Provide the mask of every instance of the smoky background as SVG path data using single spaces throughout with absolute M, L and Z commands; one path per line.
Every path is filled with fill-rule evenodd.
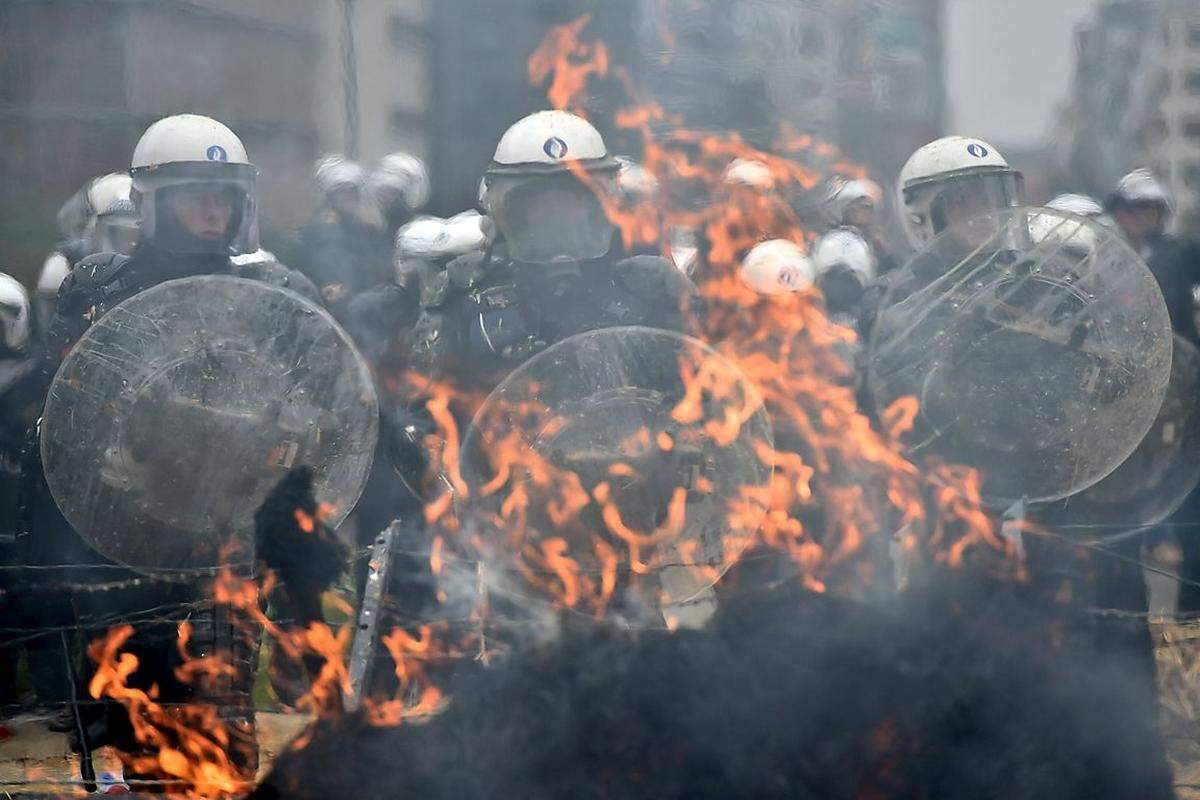
M 94 175 L 126 169 L 134 141 L 153 120 L 176 112 L 201 113 L 226 121 L 243 139 L 260 172 L 263 243 L 286 260 L 298 228 L 316 204 L 310 165 L 323 153 L 340 152 L 368 163 L 393 150 L 404 149 L 428 161 L 434 188 L 428 212 L 445 216 L 472 206 L 495 140 L 512 121 L 545 105 L 544 94 L 527 79 L 526 60 L 548 28 L 589 13 L 589 28 L 647 95 L 685 117 L 690 127 L 740 131 L 753 145 L 768 145 L 782 123 L 836 145 L 888 187 L 914 148 L 947 132 L 987 137 L 1029 174 L 1033 201 L 1070 189 L 1102 194 L 1123 171 L 1140 164 L 1157 169 L 1180 201 L 1179 228 L 1194 226 L 1200 182 L 1200 10 L 1187 0 L 1070 0 L 1047 11 L 1035 3 L 970 0 L 157 0 L 5 0 L 0 13 L 0 265 L 29 284 L 58 237 L 53 217 L 67 197 Z M 592 97 L 591 109 L 615 151 L 637 157 L 636 145 L 604 126 L 621 97 Z
M 8 0 L 0 5 L 0 242 L 0 264 L 29 284 L 57 238 L 53 219 L 63 201 L 94 175 L 126 170 L 133 145 L 149 123 L 170 113 L 193 112 L 223 120 L 243 138 L 260 174 L 262 242 L 286 262 L 297 230 L 318 202 L 310 171 L 315 158 L 336 151 L 368 163 L 397 148 L 426 159 L 434 187 L 429 213 L 448 215 L 474 206 L 480 178 L 499 136 L 512 121 L 545 105 L 544 91 L 529 82 L 525 63 L 548 28 L 590 13 L 589 34 L 607 43 L 613 64 L 626 68 L 637 85 L 694 128 L 738 131 L 753 144 L 767 146 L 783 124 L 836 144 L 879 176 L 894 175 L 906 155 L 947 128 L 941 1 L 937 0 L 808 0 L 804 2 L 704 0 L 161 0 Z M 591 98 L 590 109 L 614 151 L 638 157 L 636 142 L 609 127 L 612 110 L 628 101 L 614 88 Z

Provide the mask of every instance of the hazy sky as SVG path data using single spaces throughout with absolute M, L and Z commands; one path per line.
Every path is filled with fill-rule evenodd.
M 1044 141 L 1052 126 L 1054 108 L 1067 94 L 1073 63 L 1073 27 L 1099 0 L 946 0 L 946 68 L 950 107 L 949 122 L 952 132 L 978 136 L 1002 144 L 1023 146 Z

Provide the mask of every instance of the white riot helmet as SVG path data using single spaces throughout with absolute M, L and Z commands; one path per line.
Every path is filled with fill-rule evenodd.
M 313 174 L 317 186 L 323 195 L 328 195 L 340 190 L 360 190 L 366 181 L 366 172 L 360 165 L 339 155 L 334 154 L 321 157 L 315 164 Z
M 405 225 L 398 231 L 396 239 L 396 254 L 399 261 L 414 259 L 438 260 L 482 250 L 486 247 L 487 240 L 483 227 L 483 217 L 476 211 L 466 211 L 447 219 L 431 216 L 422 216 Z
M 256 251 L 256 169 L 249 161 L 243 143 L 228 127 L 208 117 L 190 114 L 182 114 L 162 119 L 150 126 L 140 139 L 134 151 L 131 168 L 133 185 L 132 198 L 141 215 L 141 237 L 167 252 L 228 254 L 231 250 L 241 253 Z M 221 204 L 228 202 L 232 209 L 224 233 L 199 237 L 184 227 L 173 210 L 173 204 L 196 199 Z
M 843 315 L 851 314 L 860 305 L 864 289 L 875 279 L 876 263 L 870 244 L 853 228 L 843 227 L 828 232 L 819 240 L 814 250 L 813 260 L 818 274 L 817 283 L 823 295 L 827 311 L 837 320 Z
M 1108 201 L 1109 209 L 1144 205 L 1159 206 L 1163 211 L 1164 217 L 1173 212 L 1174 205 L 1168 192 L 1155 175 L 1149 169 L 1141 168 L 1133 171 L 1121 178 Z
M 56 251 L 52 253 L 46 258 L 39 276 L 36 293 L 53 298 L 57 296 L 58 291 L 63 281 L 70 272 L 71 268 L 70 263 L 64 255 Z
M 876 207 L 882 199 L 882 190 L 877 183 L 869 179 L 840 180 L 835 178 L 827 188 L 825 203 L 829 218 L 837 225 L 847 224 L 846 214 L 851 208 L 862 205 Z
M 89 200 L 95 215 L 92 237 L 92 249 L 97 252 L 111 252 L 130 255 L 137 240 L 139 226 L 139 217 L 131 198 L 132 180 L 128 174 L 112 173 L 96 179 L 89 190 Z
M 740 185 L 762 190 L 768 190 L 774 188 L 775 180 L 768 165 L 757 160 L 742 158 L 736 158 L 726 168 L 723 174 L 723 182 L 728 185 Z
M 898 202 L 906 235 L 914 248 L 921 249 L 955 220 L 963 221 L 991 212 L 1020 206 L 1023 201 L 1023 178 L 994 147 L 982 140 L 960 136 L 951 136 L 937 140 L 918 149 L 909 159 L 900 172 L 897 189 Z
M 67 199 L 58 212 L 56 218 L 57 226 L 63 239 L 67 241 L 73 241 L 86 238 L 90 233 L 89 228 L 92 218 L 92 212 L 88 200 L 88 190 L 91 185 L 90 181 Z
M 742 280 L 753 289 L 761 294 L 776 295 L 799 291 L 810 286 L 816 278 L 816 270 L 804 248 L 788 240 L 774 239 L 757 244 L 744 258 L 739 273 Z
M 10 351 L 23 351 L 29 342 L 31 327 L 30 319 L 31 315 L 30 299 L 23 285 L 8 274 L 0 273 L 0 330 L 3 334 L 3 349 Z
M 1047 208 L 1046 213 L 1032 213 L 1029 218 L 1030 235 L 1033 243 L 1074 254 L 1077 258 L 1092 255 L 1096 251 L 1099 241 L 1099 230 L 1093 225 L 1069 213 Z
M 846 228 L 839 228 L 828 232 L 820 239 L 814 249 L 813 261 L 818 275 L 824 275 L 836 270 L 843 270 L 853 275 L 864 287 L 875 279 L 876 263 L 870 244 L 854 230 Z
M 1065 193 L 1057 196 L 1050 201 L 1046 203 L 1045 207 L 1054 210 L 1066 212 L 1087 218 L 1099 218 L 1103 213 L 1103 208 L 1097 200 L 1087 195 L 1070 193 Z
M 507 244 L 509 254 L 517 261 L 534 264 L 546 264 L 562 260 L 581 261 L 604 257 L 611 248 L 614 228 L 597 193 L 615 194 L 620 163 L 609 153 L 600 133 L 586 120 L 564 111 L 541 111 L 513 123 L 500 140 L 486 174 L 488 211 Z M 577 172 L 586 173 L 587 184 Z
M 368 189 L 382 210 L 390 219 L 399 214 L 410 216 L 423 208 L 429 201 L 431 194 L 431 183 L 426 165 L 420 158 L 405 152 L 395 152 L 383 157 L 367 180 Z
M 38 278 L 34 300 L 34 313 L 38 324 L 43 329 L 47 329 L 55 313 L 59 288 L 71 270 L 70 262 L 61 252 L 55 251 L 46 258 Z

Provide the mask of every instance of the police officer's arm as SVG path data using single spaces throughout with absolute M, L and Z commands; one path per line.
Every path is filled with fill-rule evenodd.
M 134 285 L 134 270 L 129 267 L 130 260 L 127 256 L 111 253 L 102 253 L 89 256 L 81 261 L 64 279 L 58 291 L 55 313 L 47 332 L 44 362 L 48 373 L 51 377 L 64 357 L 90 326 L 104 305 L 116 301 Z
M 80 338 L 90 325 L 86 293 L 77 286 L 76 275 L 70 272 L 61 284 L 57 297 L 55 311 L 46 334 L 46 347 L 44 355 L 44 365 L 47 372 L 52 375 L 76 341 Z
M 614 272 L 618 279 L 631 293 L 650 300 L 657 312 L 652 324 L 657 327 L 693 335 L 699 334 L 703 315 L 702 303 L 698 290 L 690 279 L 669 262 L 658 256 L 640 255 L 624 259 L 614 264 Z

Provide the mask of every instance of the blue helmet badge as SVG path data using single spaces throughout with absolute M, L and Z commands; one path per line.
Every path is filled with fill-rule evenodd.
M 549 137 L 543 145 L 543 151 L 550 157 L 556 160 L 562 159 L 568 153 L 568 146 L 566 142 L 560 138 L 556 137 Z
M 229 159 L 226 150 L 219 145 L 214 144 L 207 149 L 206 156 L 209 161 L 216 161 L 225 162 Z
M 977 158 L 986 158 L 989 154 L 988 149 L 981 144 L 973 142 L 966 147 L 969 154 Z

